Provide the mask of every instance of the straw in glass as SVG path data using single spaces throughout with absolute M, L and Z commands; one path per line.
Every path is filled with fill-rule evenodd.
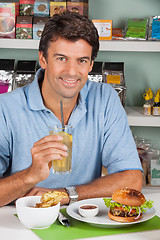
M 60 102 L 61 113 L 61 117 L 62 127 L 63 132 L 64 130 L 64 123 L 63 112 L 63 108 L 62 99 Z

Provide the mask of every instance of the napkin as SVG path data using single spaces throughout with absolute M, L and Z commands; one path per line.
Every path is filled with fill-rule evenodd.
M 160 218 L 157 216 L 155 216 L 151 219 L 147 221 L 140 223 L 129 225 L 127 227 L 115 228 L 106 228 L 96 227 L 87 223 L 76 220 L 68 216 L 65 209 L 61 209 L 61 212 L 69 218 L 71 226 L 68 229 L 67 227 L 60 224 L 58 220 L 47 229 L 36 230 L 32 230 L 35 234 L 39 236 L 42 240 L 51 240 L 55 239 L 57 240 L 61 240 L 65 238 L 65 240 L 70 240 L 81 239 L 85 238 L 103 236 L 112 235 L 126 233 L 138 232 L 143 231 L 147 231 L 151 230 L 160 229 Z

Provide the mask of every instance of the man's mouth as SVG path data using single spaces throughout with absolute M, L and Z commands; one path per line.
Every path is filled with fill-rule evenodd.
M 77 83 L 80 79 L 78 78 L 71 79 L 69 78 L 65 79 L 67 78 L 60 77 L 60 80 L 64 82 L 69 85 L 73 85 Z
M 66 80 L 64 79 L 62 80 L 68 83 L 75 83 L 79 80 L 75 79 L 77 80 Z

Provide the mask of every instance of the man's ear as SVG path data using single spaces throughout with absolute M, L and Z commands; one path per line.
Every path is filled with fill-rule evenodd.
M 47 63 L 45 57 L 44 57 L 42 52 L 39 52 L 39 63 L 41 67 L 41 68 L 46 69 Z
M 90 65 L 90 69 L 89 72 L 91 72 L 94 64 L 94 61 L 92 60 Z

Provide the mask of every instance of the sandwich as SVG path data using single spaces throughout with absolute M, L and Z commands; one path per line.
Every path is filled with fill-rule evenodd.
M 112 194 L 112 198 L 106 199 L 108 198 L 103 198 L 105 204 L 109 209 L 108 213 L 108 217 L 112 220 L 120 222 L 134 222 L 139 220 L 142 216 L 143 212 L 146 212 L 146 208 L 151 208 L 153 204 L 153 201 L 149 200 L 150 201 L 147 201 L 142 193 L 134 189 L 129 188 L 125 187 L 117 190 Z

